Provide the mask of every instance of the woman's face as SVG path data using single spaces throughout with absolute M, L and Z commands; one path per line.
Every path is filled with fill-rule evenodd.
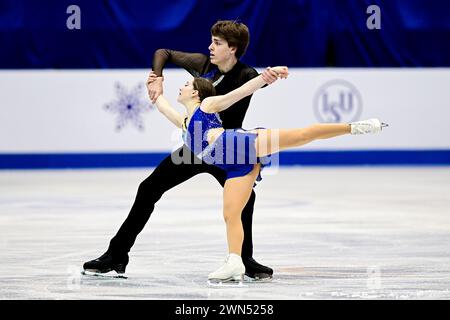
M 193 80 L 189 80 L 191 81 L 187 81 L 184 86 L 179 89 L 179 94 L 177 100 L 179 102 L 187 101 L 192 98 L 193 98 L 194 94 L 193 94 L 195 90 L 193 86 Z

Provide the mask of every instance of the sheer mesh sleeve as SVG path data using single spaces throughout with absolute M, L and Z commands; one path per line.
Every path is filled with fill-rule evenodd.
M 254 68 L 253 68 L 250 67 L 243 70 L 240 75 L 240 82 L 243 84 L 252 79 L 260 75 Z M 264 88 L 268 86 L 268 84 L 264 84 L 261 88 Z
M 250 67 L 243 69 L 241 73 L 240 72 L 239 82 L 243 84 L 254 78 L 258 76 L 260 74 L 253 68 Z
M 161 76 L 163 68 L 164 68 L 167 62 L 172 63 L 186 70 L 195 77 L 197 77 L 204 73 L 207 68 L 209 64 L 209 60 L 207 56 L 203 54 L 199 53 L 189 53 L 166 49 L 159 49 L 155 51 L 153 59 L 153 70 L 157 76 Z

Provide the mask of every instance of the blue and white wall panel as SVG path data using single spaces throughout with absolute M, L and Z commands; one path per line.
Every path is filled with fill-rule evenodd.
M 144 69 L 125 70 L 0 70 L 0 168 L 124 167 L 131 166 L 153 166 L 182 143 L 181 132 L 165 119 L 149 101 L 145 86 L 148 70 Z M 390 127 L 380 135 L 347 136 L 320 141 L 280 154 L 281 164 L 339 165 L 356 164 L 450 164 L 450 68 L 343 69 L 290 69 L 290 78 L 258 91 L 253 97 L 243 127 L 291 128 L 302 127 L 319 122 L 347 122 L 376 117 L 388 123 Z M 165 72 L 164 93 L 179 111 L 183 112 L 183 106 L 176 102 L 178 90 L 191 77 L 186 71 L 168 68 Z

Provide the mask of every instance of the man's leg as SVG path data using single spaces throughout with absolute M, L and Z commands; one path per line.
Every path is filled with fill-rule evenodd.
M 88 262 L 84 264 L 84 269 L 102 273 L 114 270 L 120 273 L 125 272 L 125 268 L 128 262 L 128 253 L 133 245 L 138 235 L 143 229 L 154 209 L 155 204 L 165 192 L 202 172 L 203 165 L 199 164 L 194 164 L 192 157 L 190 157 L 191 162 L 187 163 L 175 164 L 172 160 L 172 154 L 163 160 L 155 169 L 150 176 L 143 181 L 139 186 L 137 194 L 133 205 L 128 216 L 117 233 L 112 239 L 106 253 L 99 258 Z M 186 151 L 192 156 L 192 153 L 184 147 L 175 151 L 181 158 Z
M 241 254 L 243 262 L 246 267 L 246 275 L 251 278 L 256 280 L 272 278 L 273 270 L 266 266 L 260 264 L 253 259 L 252 225 L 252 221 L 255 201 L 256 197 L 255 191 L 252 189 L 251 195 L 242 212 L 241 218 L 244 232 L 244 237 Z M 207 165 L 207 172 L 214 176 L 219 183 L 224 186 L 226 179 L 226 175 L 225 171 L 217 167 L 211 165 Z
M 260 264 L 253 259 L 253 253 L 252 230 L 252 222 L 254 207 L 256 196 L 255 192 L 253 189 L 249 199 L 249 200 L 243 210 L 241 218 L 242 220 L 244 232 L 244 240 L 242 250 L 242 256 L 243 262 L 246 268 L 246 276 L 256 280 L 271 279 L 273 274 L 273 270 L 269 267 Z
M 202 172 L 200 164 L 187 163 L 175 164 L 172 160 L 171 155 L 162 161 L 149 177 L 144 180 L 139 186 L 135 201 L 128 216 L 117 233 L 115 237 L 111 240 L 109 250 L 115 251 L 119 253 L 128 253 L 133 245 L 137 236 L 142 230 L 149 219 L 154 209 L 155 204 L 162 196 L 166 192 L 172 188 L 188 180 L 194 176 Z M 181 148 L 174 152 L 191 152 L 185 148 Z

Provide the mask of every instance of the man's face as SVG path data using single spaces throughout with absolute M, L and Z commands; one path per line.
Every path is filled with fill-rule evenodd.
M 210 52 L 210 57 L 211 63 L 216 64 L 214 65 L 219 65 L 235 57 L 236 48 L 234 47 L 229 47 L 227 41 L 221 38 L 216 36 L 212 36 L 211 44 L 208 48 Z

